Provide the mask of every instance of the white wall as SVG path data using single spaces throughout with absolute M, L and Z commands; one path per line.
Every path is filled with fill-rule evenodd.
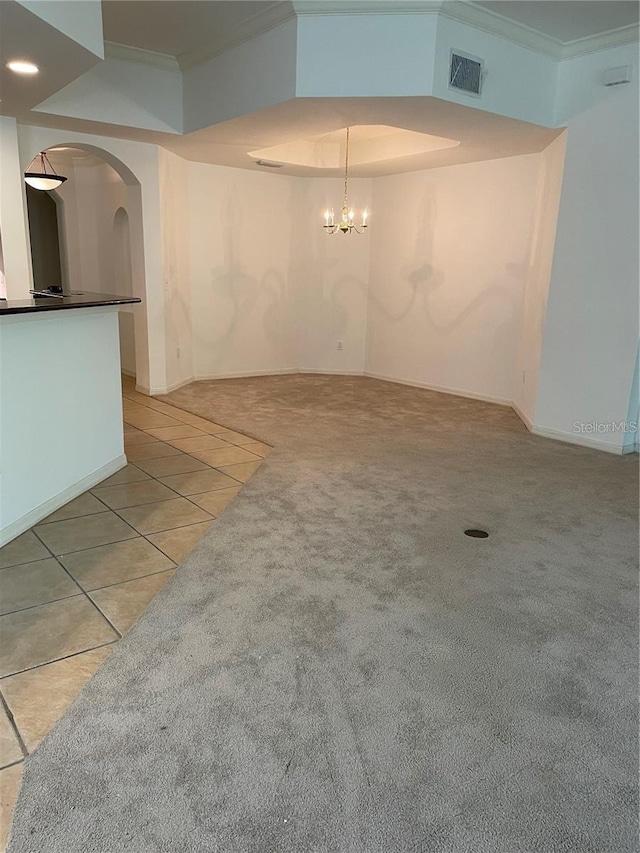
M 241 44 L 208 61 L 185 70 L 182 76 L 184 123 L 184 131 L 189 132 L 294 98 L 296 89 L 296 21 L 292 19 Z
M 436 16 L 420 14 L 359 14 L 331 14 L 303 15 L 298 18 L 296 95 L 300 97 L 327 97 L 414 96 L 431 94 L 433 79 L 433 62 L 436 40 Z
M 196 377 L 210 377 L 272 372 L 295 369 L 297 365 L 295 326 L 295 286 L 289 275 L 290 253 L 295 219 L 299 212 L 295 206 L 294 186 L 296 179 L 237 169 L 189 163 L 189 199 L 190 217 L 189 240 L 193 333 L 193 369 Z
M 536 431 L 620 452 L 625 442 L 625 433 L 592 431 L 581 424 L 622 422 L 628 417 L 638 340 L 638 74 L 637 45 L 577 57 L 560 65 L 557 120 L 568 123 L 567 153 L 545 327 L 535 423 Z M 634 82 L 610 88 L 603 87 L 602 76 L 606 69 L 627 64 L 634 65 Z
M 544 53 L 528 49 L 493 34 L 448 18 L 446 14 L 448 4 L 444 3 L 444 15 L 439 16 L 438 21 L 434 76 L 433 95 L 442 99 L 522 120 L 552 126 L 557 69 L 557 61 Z M 463 52 L 483 60 L 482 98 L 477 98 L 448 87 L 451 48 Z
M 531 232 L 534 220 L 540 155 L 528 155 L 377 179 L 374 183 L 372 213 L 370 287 L 366 371 L 373 375 L 503 402 L 511 402 L 529 260 Z
M 531 232 L 527 275 L 517 360 L 513 386 L 513 406 L 530 430 L 534 426 L 543 336 L 556 231 L 566 144 L 566 133 L 551 143 L 539 157 L 538 181 L 534 220 Z
M 193 356 L 191 270 L 190 237 L 193 219 L 192 208 L 190 202 L 190 186 L 189 171 L 192 164 L 171 153 L 161 150 L 159 160 L 162 207 L 162 241 L 164 276 L 167 389 L 178 387 L 194 377 Z
M 136 313 L 136 327 L 135 336 L 137 384 L 144 390 L 166 389 L 166 353 L 164 319 L 164 301 L 160 187 L 157 146 L 149 144 L 95 135 L 31 126 L 18 126 L 21 171 L 25 168 L 35 153 L 56 146 L 68 146 L 79 147 L 96 154 L 116 168 L 128 186 L 138 186 L 137 192 L 129 194 L 129 215 L 132 232 L 131 238 L 134 294 L 143 300 L 140 308 Z M 23 237 L 28 251 L 28 235 L 25 230 Z
M 3 248 L 3 268 L 7 299 L 24 299 L 29 297 L 29 291 L 33 286 L 31 258 L 28 236 L 28 221 L 24 186 L 23 173 L 28 163 L 21 164 L 16 119 L 6 116 L 0 116 L 0 230 Z
M 94 308 L 0 317 L 0 380 L 2 404 L 0 410 L 0 448 L 2 476 L 0 491 L 0 546 L 15 537 L 50 513 L 126 464 L 123 448 L 122 409 L 118 364 L 117 311 L 113 308 Z
M 298 297 L 297 321 L 298 337 L 297 366 L 303 371 L 350 373 L 362 374 L 365 367 L 366 332 L 370 253 L 372 242 L 372 227 L 362 235 L 327 234 L 322 228 L 324 210 L 334 208 L 336 219 L 340 217 L 344 182 L 340 179 L 298 179 L 295 189 L 295 224 L 293 233 L 291 274 Z M 369 179 L 354 179 L 349 181 L 349 201 L 356 212 L 358 222 L 363 209 L 371 210 L 373 181 Z

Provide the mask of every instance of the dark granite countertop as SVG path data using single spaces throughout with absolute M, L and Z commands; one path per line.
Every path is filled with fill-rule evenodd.
M 71 309 L 97 307 L 112 305 L 128 304 L 141 302 L 140 298 L 98 293 L 86 291 L 75 292 L 61 296 L 40 297 L 22 300 L 0 300 L 0 316 L 37 312 Z

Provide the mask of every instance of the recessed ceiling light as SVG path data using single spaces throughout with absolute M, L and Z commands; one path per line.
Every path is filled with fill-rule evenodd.
M 19 74 L 28 75 L 37 74 L 40 70 L 38 66 L 28 61 L 20 60 L 15 60 L 7 62 L 7 67 L 14 72 Z

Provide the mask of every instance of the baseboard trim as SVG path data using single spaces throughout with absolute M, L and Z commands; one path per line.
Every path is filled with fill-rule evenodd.
M 300 374 L 327 375 L 336 376 L 357 376 L 361 377 L 365 375 L 362 371 L 329 370 L 310 368 L 300 368 L 297 372 Z
M 381 374 L 365 371 L 362 375 L 367 377 L 432 391 L 445 394 L 492 403 L 505 406 L 512 407 L 512 401 L 502 397 L 477 393 L 460 389 L 449 388 L 415 380 L 408 380 Z
M 534 425 L 532 431 L 534 435 L 555 440 L 574 445 L 606 452 L 616 455 L 621 455 L 625 452 L 623 447 L 578 434 L 568 433 Z
M 267 376 L 290 375 L 297 374 L 301 371 L 297 368 L 287 368 L 285 369 L 271 370 L 244 372 L 222 373 L 198 374 L 194 376 L 194 381 L 202 381 L 224 379 L 249 378 L 259 376 Z
M 511 407 L 515 413 L 520 419 L 527 428 L 529 432 L 534 432 L 534 426 L 532 421 L 516 403 L 512 401 Z
M 124 453 L 114 459 L 67 488 L 0 530 L 0 548 L 29 529 L 55 511 L 126 466 L 127 460 Z
M 130 370 L 126 369 L 121 366 L 120 370 L 121 374 L 122 374 L 131 378 L 136 378 L 136 374 L 135 370 Z

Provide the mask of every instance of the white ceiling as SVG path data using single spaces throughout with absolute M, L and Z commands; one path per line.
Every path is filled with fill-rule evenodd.
M 639 22 L 640 4 L 635 0 L 486 0 L 477 0 L 472 4 L 534 29 L 565 44 L 580 39 L 610 31 Z
M 311 12 L 325 7 L 333 13 L 354 8 L 393 9 L 398 0 L 380 0 L 372 2 L 368 0 L 330 0 L 326 3 L 298 1 L 294 3 L 269 0 L 125 0 L 102 0 L 104 36 L 107 41 L 173 56 L 186 62 L 189 55 L 206 56 L 212 46 L 222 45 L 233 41 L 234 34 L 251 21 L 277 9 L 304 14 L 306 6 Z M 478 7 L 531 28 L 561 43 L 565 43 L 607 32 L 639 22 L 639 3 L 635 0 L 485 0 L 476 0 L 466 5 Z M 450 0 L 402 0 L 402 10 L 415 7 L 416 11 L 458 5 Z
M 207 52 L 207 46 L 227 41 L 241 25 L 277 6 L 290 5 L 269 0 L 199 0 L 102 0 L 103 32 L 106 41 L 181 58 L 193 53 Z
M 374 177 L 481 160 L 492 159 L 542 151 L 562 130 L 550 129 L 431 97 L 408 97 L 404 98 L 348 98 L 296 99 L 183 136 L 165 135 L 160 144 L 187 160 L 268 171 L 276 171 L 256 164 L 252 152 L 301 140 L 313 139 L 340 131 L 349 123 L 358 139 L 358 126 L 385 125 L 460 142 L 456 146 L 407 155 L 400 135 L 396 150 L 388 150 L 386 159 L 351 165 L 350 174 L 354 176 Z M 341 157 L 334 168 L 319 168 L 314 164 L 286 163 L 277 173 L 299 176 L 340 176 L 344 167 Z

